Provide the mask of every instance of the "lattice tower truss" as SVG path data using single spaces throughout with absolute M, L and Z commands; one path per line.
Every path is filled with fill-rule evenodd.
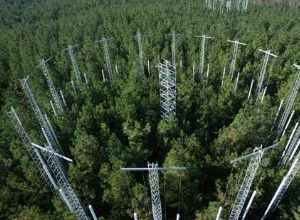
M 79 69 L 75 56 L 73 48 L 77 46 L 78 45 L 68 45 L 67 49 L 69 53 L 70 58 L 72 63 L 75 75 L 77 82 L 77 83 L 81 83 L 81 74 L 79 70 Z
M 43 58 L 38 66 L 39 67 L 41 67 L 44 75 L 46 79 L 50 92 L 54 101 L 54 103 L 56 107 L 56 109 L 58 109 L 59 114 L 63 114 L 64 113 L 63 108 L 61 102 L 61 101 L 53 83 L 48 69 L 47 66 L 47 61 L 44 59 Z
M 265 56 L 262 68 L 260 72 L 260 73 L 257 86 L 256 89 L 254 97 L 254 103 L 256 104 L 257 99 L 262 87 L 266 71 L 266 70 L 270 56 L 270 55 L 274 57 L 278 57 L 277 56 L 271 53 L 270 54 L 270 50 L 268 51 L 264 51 L 260 49 L 258 50 L 266 54 L 265 55 Z
M 160 91 L 160 95 L 161 113 L 162 117 L 164 120 L 168 120 L 169 116 L 175 118 L 176 114 L 176 67 L 170 62 L 166 60 L 164 60 L 162 64 L 161 62 L 158 67 L 159 69 Z
M 279 121 L 277 129 L 277 137 L 280 138 L 281 138 L 282 135 L 286 124 L 287 120 L 292 108 L 294 102 L 298 93 L 298 92 L 300 85 L 300 71 L 299 73 L 296 82 L 295 82 L 291 92 L 288 99 L 287 103 L 285 107 L 285 109 Z M 300 66 L 294 64 L 295 67 L 298 68 L 299 71 L 300 67 Z
M 293 179 L 296 175 L 300 167 L 300 152 L 299 152 L 296 157 L 293 163 L 288 172 L 283 179 L 278 188 L 271 201 L 262 218 L 262 220 L 269 219 L 279 204 L 281 200 L 289 186 Z
M 297 122 L 292 132 L 288 141 L 282 154 L 281 159 L 279 163 L 279 165 L 285 164 L 293 157 L 299 146 L 300 142 L 299 143 L 300 133 L 300 125 L 299 127 Z
M 232 210 L 229 217 L 229 220 L 238 220 L 245 202 L 247 198 L 253 180 L 259 167 L 263 153 L 264 152 L 260 150 L 262 149 L 255 148 L 254 151 L 258 152 L 252 156 L 246 171 L 244 179 L 240 187 L 234 203 L 233 206 Z
M 20 80 L 23 89 L 30 103 L 36 117 L 42 129 L 44 129 L 46 137 L 47 138 L 48 138 L 51 144 L 55 150 L 60 150 L 62 154 L 63 153 L 61 149 L 60 148 L 59 143 L 58 143 L 54 133 L 51 132 L 53 132 L 45 119 L 35 99 L 28 83 L 28 79 L 26 78 Z
M 232 41 L 228 40 L 228 42 L 234 43 L 234 49 L 231 62 L 230 67 L 230 76 L 232 80 L 234 76 L 235 67 L 236 65 L 236 61 L 238 52 L 239 45 L 247 45 L 244 43 L 242 43 L 238 41 Z
M 158 169 L 157 171 L 158 164 L 150 163 L 148 163 L 149 175 L 150 188 L 151 192 L 152 206 L 153 219 L 156 220 L 162 220 L 162 212 L 160 195 L 159 186 L 159 180 Z
M 213 37 L 206 36 L 205 34 L 200 36 L 196 36 L 194 37 L 198 37 L 202 38 L 201 42 L 200 57 L 199 73 L 201 77 L 203 75 L 204 69 L 205 53 L 205 49 L 206 39 L 213 39 Z
M 51 181 L 51 177 L 48 176 L 46 170 L 45 170 L 42 162 L 39 158 L 40 156 L 38 151 L 36 152 L 34 147 L 30 144 L 32 143 L 22 124 L 13 107 L 11 107 L 11 111 L 7 112 L 7 114 L 10 120 L 18 134 L 32 159 L 40 172 L 41 172 L 43 177 L 49 186 L 52 191 L 54 191 L 55 188 Z
M 172 53 L 172 62 L 175 67 L 176 63 L 176 35 L 175 30 L 172 34 L 172 43 L 171 47 Z
M 112 67 L 111 61 L 109 53 L 109 51 L 107 43 L 107 39 L 103 38 L 102 39 L 101 41 L 102 43 L 105 56 L 106 64 L 107 64 L 107 68 L 109 75 L 109 77 L 111 85 L 112 86 L 114 82 Z
M 59 163 L 57 156 L 51 153 L 51 148 L 47 147 L 48 151 L 44 151 L 43 154 L 49 166 L 49 167 L 53 174 L 56 180 L 57 185 L 61 194 L 66 196 L 63 196 L 66 203 L 70 210 L 76 217 L 76 219 L 81 220 L 88 220 L 88 218 L 80 202 L 71 186 L 66 177 Z
M 43 154 L 48 164 L 52 174 L 50 172 L 43 158 L 37 149 L 32 146 L 32 143 L 15 111 L 12 107 L 11 111 L 7 113 L 11 121 L 30 155 L 36 165 L 42 174 L 45 179 L 51 190 L 58 189 L 58 188 L 66 194 L 67 201 L 65 201 L 70 209 L 75 215 L 78 220 L 84 219 L 88 219 L 77 197 L 65 176 L 60 164 L 56 156 L 52 153 L 54 149 L 47 147 L 48 151 L 44 151 Z
M 137 38 L 138 48 L 139 58 L 139 62 L 141 74 L 144 74 L 144 60 L 143 55 L 142 44 L 142 40 L 141 33 L 139 32 L 137 32 Z

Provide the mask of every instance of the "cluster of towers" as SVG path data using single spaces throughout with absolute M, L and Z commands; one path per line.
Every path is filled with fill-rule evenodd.
M 249 0 L 206 0 L 206 2 L 205 3 L 207 8 L 215 11 L 219 11 L 221 13 L 227 12 L 232 10 L 239 11 L 247 11 L 249 3 Z
M 69 209 L 76 217 L 76 219 L 89 219 L 79 199 L 68 181 L 64 163 L 73 161 L 69 158 L 67 158 L 64 154 L 47 115 L 42 113 L 29 85 L 28 77 L 20 80 L 23 89 L 38 121 L 46 142 L 43 146 L 32 142 L 29 136 L 26 132 L 14 108 L 7 112 L 8 116 L 26 148 L 51 190 L 58 191 L 61 198 L 66 204 Z M 167 121 L 171 119 L 176 119 L 176 73 L 177 69 L 176 56 L 176 38 L 177 34 L 174 32 L 166 36 L 172 37 L 171 48 L 171 61 L 166 59 L 161 61 L 157 66 L 159 74 L 161 116 L 163 120 Z M 262 219 L 269 217 L 278 205 L 283 195 L 299 169 L 300 165 L 300 153 L 296 153 L 300 143 L 299 139 L 300 135 L 300 127 L 297 122 L 283 152 L 279 165 L 285 164 L 293 159 L 295 154 L 297 155 L 290 169 L 282 181 Z M 245 159 L 249 159 L 249 164 L 246 170 L 245 176 L 235 198 L 229 218 L 230 220 L 239 219 L 251 188 L 251 186 L 262 159 L 264 152 L 277 146 L 278 144 L 268 147 L 257 147 L 251 154 L 238 159 L 232 162 L 237 162 Z M 182 171 L 186 169 L 185 167 L 163 167 L 159 168 L 157 163 L 149 163 L 147 168 L 122 168 L 121 170 L 125 172 L 130 171 L 148 171 L 152 203 L 152 213 L 155 220 L 162 220 L 162 212 L 159 188 L 159 178 L 158 171 L 171 170 L 177 170 Z M 282 112 L 283 104 L 283 100 L 278 110 L 273 128 L 277 128 L 277 138 L 280 140 L 284 135 L 292 119 L 294 112 L 292 108 L 300 86 L 300 72 Z M 62 116 L 65 114 L 67 106 L 62 90 L 57 91 L 52 81 L 47 65 L 48 60 L 42 59 L 37 67 L 42 69 L 43 74 L 45 77 L 53 100 L 50 100 L 50 104 L 55 116 Z M 259 50 L 265 54 L 262 67 L 259 75 L 253 96 L 253 104 L 256 105 L 262 92 L 265 76 L 270 57 L 278 57 L 269 51 Z M 230 65 L 229 76 L 231 80 L 235 80 L 233 91 L 237 92 L 238 82 L 240 77 L 240 73 L 236 73 L 236 63 L 238 55 L 238 47 L 247 45 L 236 40 L 228 40 L 228 42 L 233 43 L 233 52 Z M 70 81 L 75 94 L 76 94 L 76 84 L 82 83 L 82 77 L 75 57 L 74 50 L 77 45 L 69 45 L 65 50 L 68 51 L 72 64 L 76 82 Z M 105 58 L 110 85 L 114 87 L 114 75 L 107 42 L 112 39 L 101 38 L 103 39 L 96 41 L 102 44 Z M 206 40 L 214 38 L 205 35 L 197 36 L 194 37 L 201 38 L 198 75 L 200 79 L 204 74 L 205 62 L 205 50 Z M 137 39 L 140 73 L 145 74 L 141 32 L 137 32 L 137 36 L 133 36 Z M 245 219 L 256 193 L 254 189 L 252 195 L 244 212 L 242 219 Z M 253 79 L 249 89 L 248 100 L 250 99 L 254 85 Z M 89 208 L 93 218 L 97 219 L 95 212 L 90 204 Z M 223 206 L 218 209 L 217 219 L 221 218 Z M 242 6 L 247 5 L 249 1 L 238 1 Z M 195 80 L 196 69 L 194 63 L 193 68 L 193 77 Z M 262 102 L 267 88 L 266 86 L 260 100 Z M 102 75 L 103 81 L 107 81 L 105 75 L 102 69 Z M 84 74 L 85 83 L 88 84 L 87 76 Z M 226 71 L 224 67 L 222 86 Z M 150 65 L 148 59 L 148 71 L 150 74 Z M 207 5 L 212 4 L 211 0 L 207 0 Z M 293 64 L 299 71 L 300 66 Z M 136 212 L 133 218 L 138 219 Z M 207 77 L 209 73 L 209 64 L 207 70 Z M 179 220 L 180 217 L 179 212 L 176 217 Z

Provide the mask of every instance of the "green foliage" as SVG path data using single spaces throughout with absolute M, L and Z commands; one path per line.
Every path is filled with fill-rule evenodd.
M 222 218 L 227 218 L 239 186 L 244 176 L 247 160 L 234 166 L 229 161 L 251 152 L 255 147 L 271 145 L 277 141 L 275 132 L 270 132 L 281 99 L 286 100 L 297 76 L 293 63 L 300 62 L 300 44 L 299 37 L 300 25 L 299 8 L 275 5 L 251 5 L 246 13 L 229 12 L 222 14 L 207 10 L 203 1 L 168 0 L 164 1 L 113 0 L 69 1 L 62 0 L 24 1 L 2 1 L 0 9 L 0 162 L 0 219 L 75 219 L 57 193 L 52 193 L 36 168 L 5 114 L 13 105 L 32 141 L 45 144 L 39 126 L 18 79 L 29 75 L 30 86 L 42 111 L 48 115 L 65 155 L 75 161 L 66 165 L 68 179 L 86 210 L 91 203 L 100 219 L 132 219 L 134 211 L 138 213 L 140 219 L 151 219 L 150 190 L 146 173 L 120 173 L 120 167 L 145 167 L 148 162 L 157 162 L 164 166 L 183 166 L 188 168 L 185 172 L 171 171 L 160 173 L 160 186 L 163 209 L 168 219 L 174 219 L 178 210 L 184 219 L 215 219 L 219 205 L 224 207 Z M 291 128 L 299 118 L 299 98 L 293 106 L 296 115 L 279 146 L 265 155 L 252 188 L 258 191 L 250 211 L 248 219 L 259 219 L 290 166 L 278 168 L 276 166 L 291 132 Z M 177 83 L 177 102 L 176 117 L 164 122 L 160 115 L 159 75 L 156 67 L 160 59 L 171 59 L 171 39 L 165 35 L 174 31 L 179 34 L 176 39 Z M 52 98 L 41 70 L 35 68 L 41 58 L 51 58 L 48 64 L 52 79 L 57 89 L 63 91 L 67 104 L 64 116 L 54 117 L 49 102 Z M 299 219 L 299 177 L 296 177 L 274 215 L 274 219 Z M 270 59 L 264 83 L 268 88 L 263 104 L 260 93 L 257 105 L 247 98 L 251 80 L 255 78 L 255 90 L 264 55 L 257 48 L 270 50 L 279 57 Z M 80 44 L 74 49 L 80 71 L 88 76 L 88 84 L 75 85 L 78 94 L 74 94 L 70 81 L 75 79 L 68 53 L 61 50 L 72 44 Z M 236 94 L 233 90 L 234 82 L 228 75 L 232 52 L 232 46 L 227 40 L 237 39 L 248 44 L 239 49 L 235 74 L 241 72 Z M 114 85 L 110 84 L 102 45 L 93 43 L 102 37 L 111 38 L 108 42 L 113 69 Z M 199 76 L 199 61 L 200 39 L 193 37 L 204 33 L 215 38 L 206 42 L 205 75 Z M 145 75 L 139 69 L 137 42 L 133 36 L 139 30 L 142 34 Z M 193 61 L 196 65 L 195 76 L 192 80 Z M 208 78 L 206 74 L 208 63 L 211 67 Z M 227 71 L 223 82 L 222 77 L 224 66 Z M 102 68 L 107 81 L 103 81 Z M 150 60 L 150 73 L 147 65 Z

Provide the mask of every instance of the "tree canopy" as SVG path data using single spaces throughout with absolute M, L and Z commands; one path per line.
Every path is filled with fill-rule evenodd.
M 246 12 L 232 11 L 221 13 L 207 9 L 203 0 L 147 0 L 100 0 L 81 1 L 53 0 L 29 1 L 1 1 L 0 14 L 0 132 L 0 219 L 75 219 L 56 191 L 52 193 L 36 167 L 6 114 L 10 107 L 14 107 L 25 129 L 32 140 L 42 145 L 46 143 L 37 120 L 19 81 L 27 76 L 34 95 L 41 110 L 48 116 L 65 156 L 72 158 L 75 162 L 65 164 L 68 179 L 85 209 L 91 204 L 100 220 L 133 219 L 133 213 L 137 212 L 140 219 L 151 219 L 151 198 L 147 172 L 135 173 L 120 173 L 120 167 L 146 167 L 148 162 L 157 162 L 161 166 L 187 166 L 186 172 L 172 171 L 159 172 L 160 188 L 163 212 L 167 219 L 174 219 L 178 211 L 184 219 L 215 219 L 219 205 L 223 206 L 222 218 L 228 218 L 238 189 L 243 179 L 249 159 L 233 165 L 229 161 L 252 152 L 255 147 L 266 147 L 279 141 L 276 135 L 276 115 L 280 102 L 284 98 L 284 108 L 299 72 L 292 64 L 300 62 L 300 7 L 276 4 L 250 4 Z M 260 219 L 291 163 L 278 167 L 277 165 L 294 126 L 299 119 L 300 104 L 298 96 L 293 106 L 295 114 L 278 147 L 265 152 L 251 189 L 258 191 L 249 213 L 249 219 Z M 176 117 L 166 121 L 162 119 L 160 111 L 160 94 L 158 64 L 164 59 L 171 61 L 171 39 L 167 34 L 177 32 L 176 43 Z M 299 174 L 290 186 L 274 214 L 272 219 L 300 219 Z M 42 58 L 50 58 L 47 64 L 53 83 L 58 91 L 62 90 L 67 105 L 63 115 L 55 116 L 49 103 L 52 97 L 41 69 L 36 67 Z M 252 101 L 265 55 L 257 49 L 270 50 L 279 57 L 270 57 L 261 93 L 256 105 Z M 74 52 L 83 81 L 78 85 L 68 52 L 63 50 L 67 45 L 76 45 Z M 202 33 L 215 38 L 206 42 L 204 74 L 199 74 L 201 39 L 194 37 Z M 239 48 L 233 79 L 228 75 L 234 46 L 226 40 L 238 40 L 247 44 Z M 114 83 L 111 85 L 102 43 L 94 43 L 102 37 L 106 38 L 113 71 Z M 141 32 L 145 73 L 140 72 L 138 47 L 136 33 Z M 252 94 L 248 100 L 251 79 L 254 79 Z M 239 80 L 235 91 L 236 76 L 239 72 Z M 266 93 L 262 102 L 263 90 L 266 86 Z M 75 92 L 70 80 L 75 82 Z M 87 76 L 87 85 L 83 76 Z

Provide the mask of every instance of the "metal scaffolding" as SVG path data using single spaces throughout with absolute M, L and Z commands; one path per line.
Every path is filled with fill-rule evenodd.
M 32 159 L 39 170 L 52 191 L 54 191 L 55 187 L 55 185 L 53 185 L 51 179 L 47 174 L 45 169 L 44 168 L 42 160 L 38 159 L 40 158 L 39 152 L 35 150 L 35 148 L 30 144 L 32 143 L 20 120 L 15 111 L 13 107 L 11 107 L 11 111 L 7 112 L 7 114 L 10 120 L 18 134 L 27 150 Z
M 164 60 L 162 64 L 161 62 L 158 67 L 159 69 L 159 73 L 160 93 L 161 115 L 164 120 L 168 120 L 169 116 L 175 118 L 176 114 L 176 67 L 170 62 L 166 60 Z
M 111 87 L 114 83 L 114 80 L 112 66 L 107 43 L 108 40 L 111 40 L 111 37 L 110 39 L 102 38 L 101 40 L 95 41 L 97 42 L 101 42 L 103 46 L 104 53 L 107 67 L 107 69 L 109 76 Z M 104 77 L 104 73 L 102 71 L 102 73 Z M 105 76 L 103 80 L 105 81 Z
M 295 82 L 291 92 L 288 99 L 287 103 L 285 107 L 285 109 L 279 121 L 279 123 L 277 129 L 277 137 L 280 138 L 282 137 L 286 123 L 290 114 L 291 110 L 295 100 L 298 93 L 298 92 L 300 85 L 300 71 L 299 73 L 296 82 Z M 300 70 L 300 66 L 295 64 L 293 65 L 299 70 Z
M 78 66 L 75 56 L 73 48 L 77 47 L 78 45 L 78 44 L 76 45 L 67 45 L 69 46 L 62 51 L 64 51 L 68 50 L 69 54 L 73 67 L 75 75 L 77 82 L 77 83 L 81 83 L 81 76 Z
M 265 55 L 265 56 L 263 64 L 259 77 L 258 82 L 255 93 L 254 98 L 254 103 L 256 104 L 257 99 L 262 87 L 266 70 L 270 56 L 270 55 L 274 57 L 278 57 L 277 56 L 271 53 L 270 54 L 270 49 L 269 51 L 265 51 L 260 49 L 258 50 L 266 54 Z
M 253 180 L 259 167 L 263 153 L 263 151 L 259 148 L 255 148 L 254 150 L 254 154 L 252 154 L 248 167 L 246 171 L 244 179 L 237 194 L 232 210 L 229 217 L 230 220 L 238 220 L 245 202 L 247 198 Z
M 237 40 L 235 41 L 228 40 L 228 42 L 234 43 L 234 49 L 231 62 L 230 67 L 230 76 L 232 80 L 234 76 L 235 67 L 236 65 L 236 61 L 238 50 L 239 45 L 247 45 L 244 43 L 242 43 Z
M 54 101 L 54 103 L 57 109 L 59 114 L 63 114 L 64 113 L 63 108 L 61 102 L 61 101 L 53 83 L 48 69 L 47 66 L 47 62 L 49 59 L 48 60 L 42 59 L 37 67 L 41 67 L 44 75 L 46 79 L 50 92 Z
M 283 179 L 278 188 L 271 201 L 264 214 L 262 218 L 262 220 L 269 219 L 272 215 L 275 210 L 279 204 L 289 186 L 293 179 L 296 175 L 300 167 L 300 153 L 299 151 L 293 163 L 288 172 Z
M 202 38 L 201 43 L 200 56 L 199 71 L 200 76 L 202 76 L 204 71 L 204 67 L 205 53 L 205 47 L 206 39 L 213 39 L 213 37 L 206 36 L 205 34 L 200 36 L 195 35 L 195 37 L 200 38 Z

